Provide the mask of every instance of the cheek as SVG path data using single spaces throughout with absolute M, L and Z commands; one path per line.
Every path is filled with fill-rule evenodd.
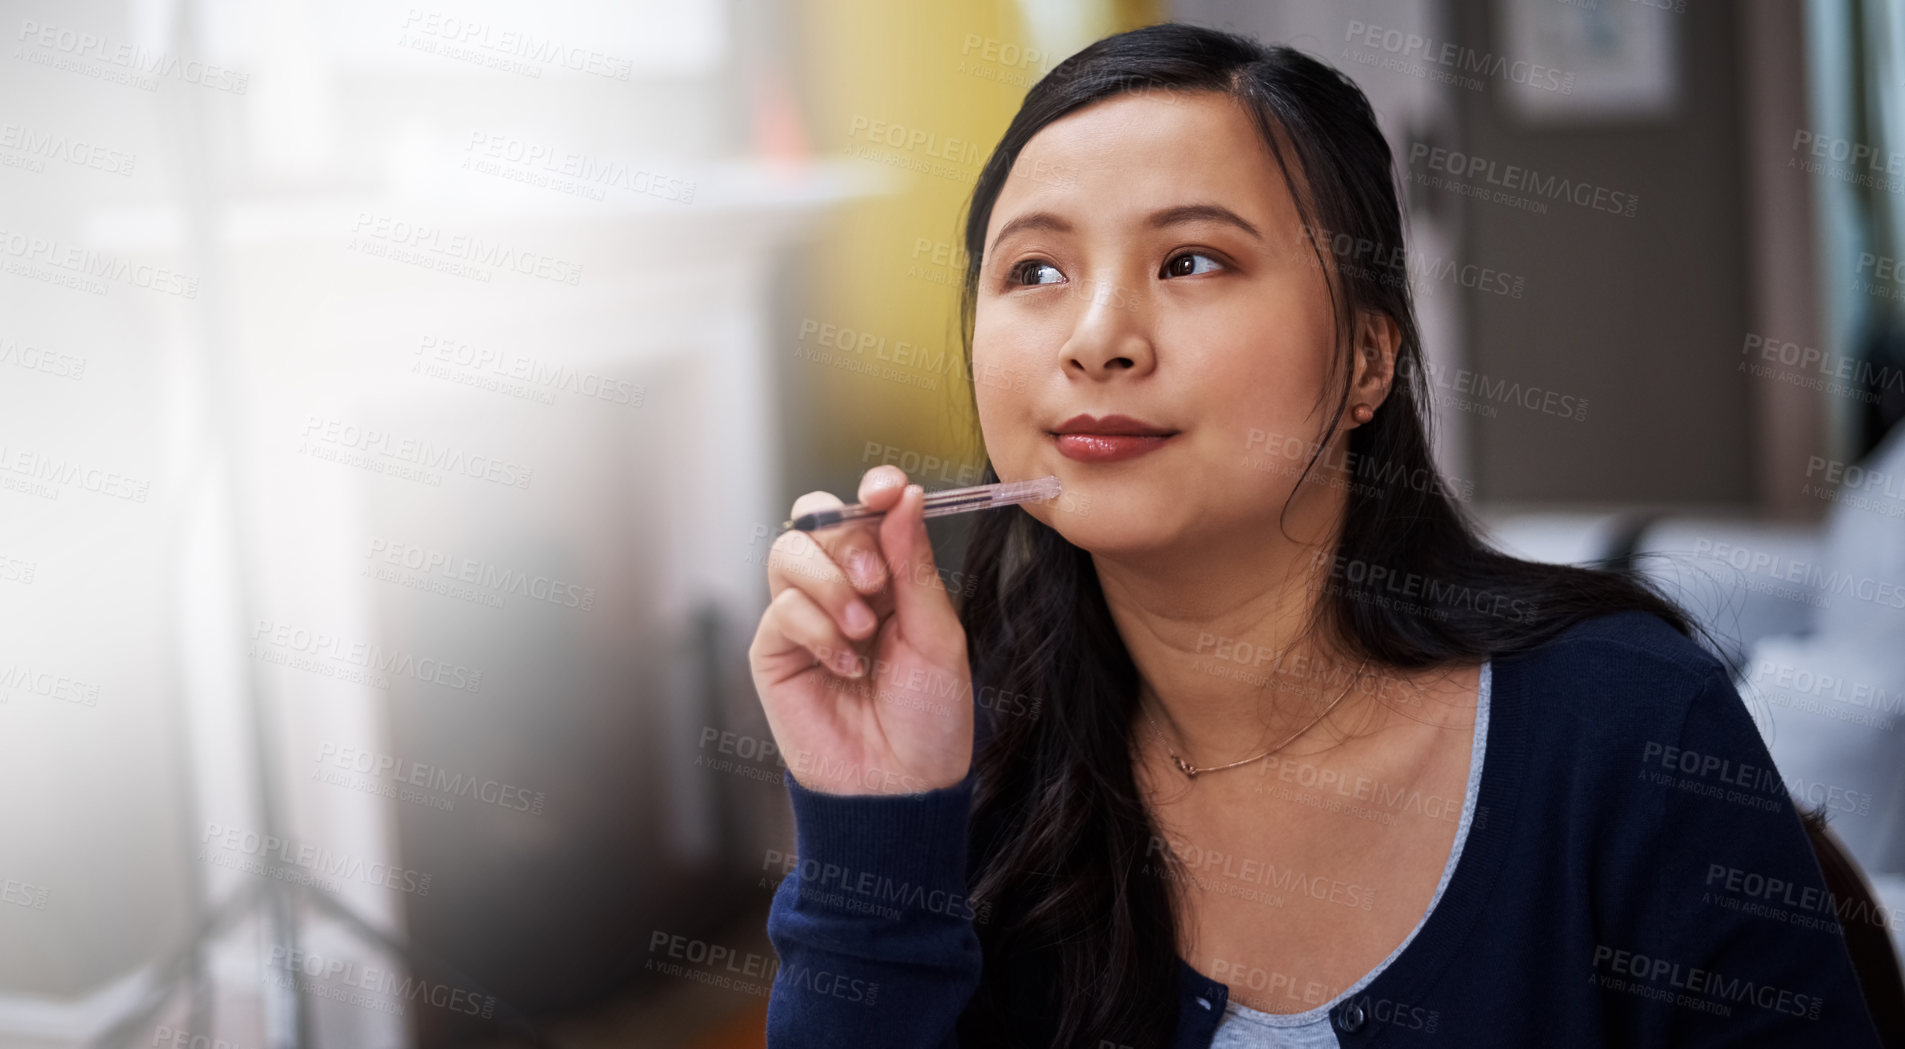
M 1030 391 L 1035 384 L 1024 348 L 1011 344 L 1004 331 L 995 331 L 988 327 L 983 312 L 975 322 L 970 370 L 979 420 L 988 445 L 1002 447 L 1024 439 L 1030 416 Z
M 1301 344 L 1299 339 L 1281 336 L 1242 341 L 1233 336 L 1224 342 L 1212 341 L 1194 358 L 1180 358 L 1197 392 L 1198 415 L 1203 420 L 1227 430 L 1275 424 L 1291 428 L 1320 420 L 1313 415 L 1323 380 L 1316 348 Z
M 997 361 L 975 356 L 972 373 L 973 392 L 981 434 L 987 452 L 996 467 L 1009 471 L 1015 470 L 1024 448 L 1036 429 L 1032 422 L 1026 384 L 1015 381 L 1019 373 L 1005 367 Z

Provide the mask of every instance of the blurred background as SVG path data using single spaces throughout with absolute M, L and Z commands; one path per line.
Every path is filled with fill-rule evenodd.
M 983 465 L 958 367 L 959 210 L 1025 90 L 1066 55 L 1109 33 L 1168 19 L 1217 25 L 1308 50 L 1355 77 L 1376 105 L 1405 181 L 1441 462 L 1504 547 L 1547 560 L 1627 562 L 1674 586 L 1713 631 L 1795 794 L 1864 799 L 1832 824 L 1871 882 L 1895 940 L 1905 886 L 1905 447 L 1894 424 L 1905 411 L 1905 20 L 1888 0 L 1007 0 L 921 5 L 851 0 L 416 0 L 5 0 L 0 81 L 0 1047 L 758 1047 L 775 960 L 762 928 L 793 843 L 781 772 L 746 669 L 771 534 L 801 491 L 851 493 L 870 466 L 893 462 L 932 489 L 973 483 Z M 934 523 L 942 566 L 957 568 L 961 533 Z

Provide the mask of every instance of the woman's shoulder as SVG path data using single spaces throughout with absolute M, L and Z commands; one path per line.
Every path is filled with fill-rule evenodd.
M 1624 612 L 1585 619 L 1524 652 L 1493 662 L 1490 747 L 1500 740 L 1516 781 L 1518 803 L 1536 823 L 1567 822 L 1595 825 L 1594 839 L 1619 853 L 1613 842 L 1628 842 L 1626 855 L 1639 856 L 1657 845 L 1661 828 L 1672 824 L 1683 846 L 1758 827 L 1766 811 L 1778 810 L 1786 795 L 1754 720 L 1723 662 L 1659 616 L 1643 612 Z M 1729 790 L 1747 800 L 1727 801 Z M 1691 827 L 1682 816 L 1698 815 Z
M 1494 689 L 1499 697 L 1525 700 L 1531 738 L 1576 748 L 1673 743 L 1678 738 L 1697 698 L 1738 708 L 1738 715 L 1746 717 L 1725 665 L 1708 650 L 1655 613 L 1629 610 L 1583 618 L 1528 649 L 1492 659 Z
M 1710 651 L 1654 613 L 1640 610 L 1624 610 L 1584 617 L 1530 647 L 1494 658 L 1494 662 L 1557 684 L 1563 679 L 1602 676 L 1602 684 L 1662 685 L 1677 682 L 1701 684 L 1715 674 L 1726 675 L 1724 664 Z

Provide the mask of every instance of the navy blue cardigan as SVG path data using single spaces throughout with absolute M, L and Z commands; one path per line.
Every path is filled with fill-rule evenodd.
M 1877 1046 L 1879 1042 L 1807 835 L 1750 716 L 1721 664 L 1652 614 L 1629 612 L 1595 618 L 1526 653 L 1494 660 L 1490 718 L 1475 818 L 1450 883 L 1414 941 L 1367 987 L 1329 1012 L 1343 1046 Z M 983 978 L 976 924 L 992 917 L 968 896 L 970 807 L 976 772 L 957 785 L 908 795 L 842 796 L 811 792 L 784 774 L 795 819 L 798 861 L 776 889 L 766 930 L 779 958 L 766 1019 L 769 1049 L 959 1049 L 955 1025 Z M 1229 991 L 1178 958 L 1176 1049 L 1207 1049 Z M 992 960 L 1017 1001 L 1035 1000 L 1054 970 L 1024 960 Z M 1028 1045 L 1046 1045 L 1056 1021 L 1045 1008 L 1024 1034 Z

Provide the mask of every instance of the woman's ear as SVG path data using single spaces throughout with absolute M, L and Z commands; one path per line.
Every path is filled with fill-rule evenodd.
M 1350 392 L 1349 409 L 1352 422 L 1357 425 L 1367 422 L 1387 397 L 1393 383 L 1395 363 L 1400 343 L 1400 330 L 1394 319 L 1385 313 L 1365 311 L 1359 315 L 1354 346 L 1354 370 Z

